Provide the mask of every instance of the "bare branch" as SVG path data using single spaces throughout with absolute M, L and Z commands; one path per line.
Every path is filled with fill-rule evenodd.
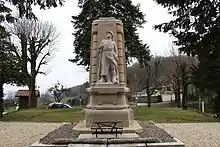
M 40 67 L 43 65 L 47 64 L 48 61 L 46 59 L 47 56 L 50 56 L 49 52 L 45 54 L 41 59 L 37 67 L 36 72 L 39 73 Z
M 38 74 L 48 75 L 44 72 L 40 71 L 39 72 L 38 70 Z

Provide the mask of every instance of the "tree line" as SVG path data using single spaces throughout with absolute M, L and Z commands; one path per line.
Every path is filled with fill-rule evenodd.
M 220 53 L 218 49 L 220 40 L 220 14 L 220 2 L 216 0 L 184 1 L 180 0 L 154 0 L 157 4 L 167 8 L 169 14 L 173 15 L 174 19 L 170 21 L 155 25 L 154 28 L 159 31 L 169 33 L 176 38 L 174 45 L 180 52 L 189 56 L 195 56 L 198 60 L 198 65 L 189 69 L 185 62 L 181 63 L 177 62 L 183 57 L 176 54 L 172 65 L 176 67 L 167 78 L 171 85 L 176 85 L 174 89 L 177 101 L 179 101 L 179 96 L 180 86 L 183 91 L 183 100 L 182 107 L 187 109 L 186 98 L 187 86 L 191 83 L 202 92 L 211 92 L 219 95 L 215 98 L 216 108 L 216 112 L 220 112 L 220 92 L 218 87 L 219 83 L 219 65 Z M 78 0 L 78 7 L 82 10 L 77 16 L 72 16 L 72 21 L 74 30 L 73 34 L 75 38 L 73 42 L 75 56 L 73 61 L 89 70 L 89 63 L 91 32 L 91 25 L 92 21 L 101 17 L 114 17 L 122 20 L 124 25 L 125 41 L 126 62 L 129 66 L 133 58 L 136 58 L 140 67 L 145 71 L 144 78 L 145 86 L 149 95 L 151 94 L 152 87 L 156 88 L 160 83 L 158 70 L 162 63 L 158 61 L 153 63 L 154 67 L 150 63 L 153 58 L 150 54 L 150 47 L 140 39 L 137 30 L 140 27 L 146 22 L 145 16 L 140 10 L 140 5 L 134 5 L 131 0 L 115 1 L 117 0 Z M 24 17 L 29 20 L 37 20 L 32 10 L 33 5 L 38 5 L 43 9 L 60 6 L 64 4 L 64 0 L 54 0 L 44 1 L 40 0 L 26 1 L 9 0 L 1 4 L 0 14 L 2 19 L 0 21 L 1 57 L 0 72 L 1 70 L 0 89 L 0 104 L 2 104 L 3 88 L 3 84 L 8 83 L 12 83 L 28 85 L 30 89 L 34 89 L 34 85 L 37 74 L 46 73 L 39 70 L 36 61 L 37 57 L 45 42 L 47 46 L 53 39 L 38 38 L 31 33 L 27 35 L 19 32 L 15 33 L 9 32 L 3 24 L 5 22 L 12 23 L 17 21 L 12 15 L 12 10 L 4 4 L 7 2 L 17 8 L 19 12 L 19 18 Z M 20 47 L 15 46 L 12 42 L 10 35 L 16 35 L 20 41 Z M 30 74 L 26 69 L 28 62 L 32 64 Z M 41 37 L 47 37 L 48 30 L 42 32 Z M 30 90 L 30 98 L 34 96 L 32 90 Z M 43 61 L 38 65 L 44 65 L 47 63 Z M 8 67 L 14 67 L 6 70 L 5 65 Z M 45 56 L 50 55 L 50 53 L 46 52 Z M 154 83 L 153 85 L 149 83 Z

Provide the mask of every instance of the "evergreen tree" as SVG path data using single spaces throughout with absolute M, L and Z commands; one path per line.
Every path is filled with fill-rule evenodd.
M 78 5 L 80 9 L 81 7 L 81 12 L 77 16 L 73 16 L 73 21 L 74 29 L 76 30 L 73 34 L 75 38 L 74 43 L 74 52 L 76 55 L 73 61 L 79 65 L 86 66 L 86 69 L 89 70 L 90 58 L 90 50 L 91 32 L 92 22 L 100 17 L 114 17 L 117 19 L 121 19 L 124 25 L 125 45 L 125 49 L 127 62 L 132 61 L 131 58 L 137 58 L 142 65 L 144 57 L 149 58 L 149 50 L 147 45 L 142 43 L 138 36 L 137 29 L 139 27 L 146 22 L 143 14 L 140 10 L 139 5 L 136 6 L 132 4 L 131 0 L 119 0 L 121 1 L 115 0 L 79 0 Z
M 15 70 L 17 61 L 15 57 L 10 50 L 13 48 L 15 48 L 13 44 L 11 43 L 10 38 L 10 34 L 7 32 L 2 24 L 4 22 L 13 22 L 14 19 L 13 18 L 11 15 L 11 10 L 3 5 L 5 3 L 1 2 L 0 3 L 0 44 L 0 117 L 2 117 L 2 114 L 4 110 L 3 107 L 3 98 L 4 94 L 3 89 L 3 85 L 7 83 L 12 83 L 16 81 L 15 78 L 16 73 Z
M 212 91 L 216 92 L 219 96 L 216 99 L 217 112 L 218 110 L 220 113 L 220 90 L 217 88 L 220 83 L 219 77 L 220 73 L 219 58 L 220 60 L 220 49 L 219 51 L 220 43 L 220 0 L 197 0 L 191 1 L 175 0 L 154 0 L 159 4 L 167 8 L 168 8 L 170 14 L 171 14 L 176 18 L 169 22 L 154 26 L 161 31 L 165 32 L 169 32 L 178 39 L 175 43 L 179 46 L 180 51 L 187 53 L 189 55 L 197 55 L 200 62 L 197 70 L 194 74 L 195 80 L 198 87 Z
M 15 48 L 13 44 L 10 42 L 9 38 L 8 33 L 4 32 L 4 30 L 2 30 L 2 31 L 0 34 L 0 117 L 2 117 L 2 114 L 4 110 L 3 107 L 3 98 L 4 94 L 3 89 L 3 85 L 6 84 L 18 83 L 19 79 L 19 78 L 22 79 L 22 77 L 19 77 L 18 79 L 19 74 L 18 61 L 16 57 L 10 50 L 13 48 Z
M 44 9 L 53 7 L 62 6 L 64 2 L 64 0 L 7 0 L 5 1 L 0 1 L 0 8 L 8 9 L 10 10 L 9 8 L 5 6 L 5 4 L 6 2 L 16 7 L 18 10 L 21 17 L 24 16 L 27 18 L 36 18 L 36 17 L 32 11 L 32 9 L 33 5 L 37 5 L 40 6 L 40 9 Z

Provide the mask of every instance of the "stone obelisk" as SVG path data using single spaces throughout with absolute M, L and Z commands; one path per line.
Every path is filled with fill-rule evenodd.
M 94 121 L 107 122 L 113 122 L 118 121 L 122 122 L 123 127 L 130 131 L 136 131 L 137 129 L 141 129 L 137 122 L 133 120 L 133 111 L 128 104 L 126 95 L 129 91 L 129 88 L 127 88 L 125 55 L 124 38 L 124 30 L 122 21 L 111 17 L 104 18 L 100 18 L 92 23 L 92 27 L 90 55 L 90 79 L 89 77 L 90 87 L 86 90 L 89 94 L 89 98 L 88 103 L 84 110 L 85 120 L 78 124 L 75 129 L 83 131 L 88 131 L 88 129 Z

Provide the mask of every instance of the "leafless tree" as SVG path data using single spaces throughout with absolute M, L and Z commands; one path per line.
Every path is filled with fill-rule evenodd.
M 144 63 L 144 68 L 146 72 L 145 79 L 146 85 L 145 83 L 146 92 L 148 100 L 148 107 L 151 107 L 151 96 L 155 93 L 156 89 L 158 89 L 161 85 L 159 78 L 160 74 L 161 61 L 161 57 L 155 57 L 152 61 L 148 61 Z
M 182 89 L 182 108 L 187 108 L 188 85 L 191 83 L 190 78 L 191 69 L 190 69 L 193 64 L 194 63 L 190 63 L 189 60 L 192 57 L 188 57 L 183 54 L 179 53 L 177 49 L 176 51 L 173 45 L 171 49 L 170 48 L 170 52 L 172 59 L 172 69 L 167 78 L 169 80 L 175 95 L 175 102 L 177 103 L 177 107 L 181 107 L 181 102 L 180 97 L 181 91 Z
M 38 74 L 42 74 L 46 75 L 48 72 L 42 67 L 47 65 L 50 60 L 54 55 L 55 51 L 55 46 L 58 40 L 59 35 L 54 25 L 46 21 L 41 21 L 31 20 L 24 18 L 17 20 L 12 27 L 9 28 L 14 37 L 13 37 L 16 42 L 20 42 L 18 46 L 19 50 L 15 50 L 16 55 L 19 59 L 20 64 L 23 75 L 24 76 L 26 80 L 24 82 L 29 88 L 29 101 L 30 103 L 30 99 L 36 99 L 35 92 L 36 77 Z M 31 107 L 31 105 L 29 102 L 29 107 Z
M 58 80 L 57 83 L 52 87 L 48 89 L 48 92 L 53 94 L 53 95 L 55 102 L 61 102 L 64 97 L 68 94 L 69 90 L 68 88 L 64 88 L 64 86 L 65 85 L 61 84 Z
M 41 94 L 40 96 L 40 100 L 39 98 L 41 104 L 47 105 L 48 104 L 53 101 L 51 99 L 52 97 L 48 91 L 46 91 L 46 92 Z
M 15 92 L 10 91 L 6 94 L 6 96 L 7 94 L 6 99 L 13 100 L 15 99 Z

